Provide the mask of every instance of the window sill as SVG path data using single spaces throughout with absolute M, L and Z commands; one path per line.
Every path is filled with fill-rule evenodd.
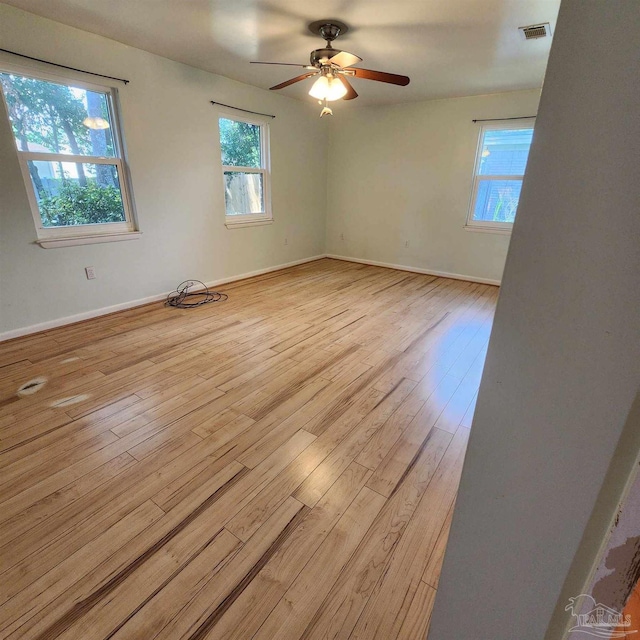
M 513 229 L 509 228 L 489 227 L 487 226 L 465 225 L 463 230 L 467 231 L 485 233 L 489 233 L 501 235 L 511 235 Z
M 82 236 L 49 238 L 44 238 L 34 241 L 43 248 L 48 249 L 81 245 L 123 241 L 139 239 L 142 234 L 138 231 L 132 232 Z
M 256 226 L 268 225 L 273 223 L 273 218 L 267 218 L 248 220 L 230 220 L 228 217 L 225 221 L 225 226 L 229 229 Z

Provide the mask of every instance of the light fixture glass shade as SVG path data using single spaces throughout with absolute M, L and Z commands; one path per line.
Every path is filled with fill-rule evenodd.
M 344 97 L 347 93 L 347 89 L 340 80 L 336 77 L 330 78 L 328 80 L 329 87 L 328 90 L 328 94 L 326 97 L 326 101 L 332 101 L 340 99 Z
M 101 117 L 93 117 L 89 116 L 83 120 L 83 125 L 91 129 L 97 130 L 101 130 L 108 129 L 110 126 L 109 122 L 105 119 Z
M 309 95 L 320 100 L 324 100 L 327 92 L 328 86 L 328 81 L 326 76 L 320 76 L 314 83 L 309 91 Z
M 347 92 L 346 88 L 338 78 L 329 76 L 322 76 L 316 80 L 308 94 L 320 100 L 335 101 L 345 96 Z

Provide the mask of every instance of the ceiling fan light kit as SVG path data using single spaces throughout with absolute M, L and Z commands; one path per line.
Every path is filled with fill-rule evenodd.
M 309 91 L 309 95 L 319 100 L 334 101 L 343 98 L 347 93 L 347 89 L 338 78 L 331 75 L 321 75 L 315 82 Z
M 332 110 L 327 107 L 327 102 L 341 99 L 350 100 L 359 96 L 347 78 L 357 78 L 383 82 L 400 86 L 407 86 L 411 80 L 407 77 L 395 74 L 351 67 L 363 60 L 356 55 L 348 52 L 333 48 L 332 43 L 338 36 L 347 32 L 349 28 L 344 23 L 332 19 L 316 21 L 310 24 L 309 29 L 312 33 L 320 35 L 326 42 L 326 47 L 311 52 L 309 65 L 298 65 L 289 63 L 251 62 L 255 64 L 272 64 L 288 66 L 298 66 L 307 70 L 306 73 L 269 88 L 273 90 L 278 90 L 314 76 L 318 76 L 308 94 L 325 104 L 320 116 L 332 115 Z

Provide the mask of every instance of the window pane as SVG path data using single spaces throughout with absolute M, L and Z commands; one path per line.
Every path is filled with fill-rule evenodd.
M 49 152 L 53 153 L 109 157 L 115 157 L 110 113 L 106 94 L 56 83 L 9 73 L 0 73 L 0 81 L 6 100 L 13 131 L 18 149 L 22 151 Z
M 484 132 L 481 154 L 479 175 L 524 175 L 533 133 L 533 128 L 529 129 L 495 130 L 488 130 Z
M 473 216 L 473 221 L 506 222 L 513 223 L 515 218 L 523 180 L 479 180 Z
M 260 126 L 244 122 L 237 121 L 220 117 L 219 121 L 222 164 L 229 166 L 239 166 L 255 168 L 262 168 L 260 136 Z
M 124 222 L 125 216 L 117 166 L 88 163 L 29 161 L 28 165 L 42 221 L 44 227 L 57 227 Z
M 226 171 L 224 174 L 226 215 L 250 214 L 265 213 L 264 200 L 263 175 L 259 173 L 250 173 Z

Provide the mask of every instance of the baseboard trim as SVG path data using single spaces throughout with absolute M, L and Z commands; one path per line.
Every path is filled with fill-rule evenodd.
M 281 270 L 322 259 L 327 258 L 416 273 L 479 283 L 500 286 L 500 281 L 496 280 L 407 266 L 332 254 L 320 254 L 314 256 L 237 275 L 206 282 L 207 287 L 214 287 Z M 94 318 L 108 315 L 166 299 L 167 291 L 155 295 L 76 314 L 29 326 L 0 333 L 0 342 L 38 333 L 64 326 L 75 324 Z
M 493 279 L 483 278 L 461 274 L 445 272 L 402 265 L 382 262 L 351 257 L 332 254 L 325 254 L 325 257 L 344 261 L 376 266 L 410 272 L 472 282 L 497 286 L 500 286 L 501 281 Z
M 168 291 L 154 295 L 89 311 L 44 322 L 29 326 L 0 333 L 0 342 L 38 333 L 60 327 L 78 323 L 94 318 L 108 315 L 166 299 Z M 237 275 L 206 282 L 206 287 L 213 287 L 285 269 L 321 259 L 327 256 L 323 254 L 314 256 Z

